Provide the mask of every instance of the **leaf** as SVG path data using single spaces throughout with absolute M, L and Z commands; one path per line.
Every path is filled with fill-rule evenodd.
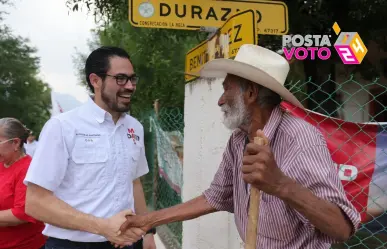
M 36 49 L 28 45 L 28 40 L 13 34 L 7 26 L 0 26 L 0 58 L 7 58 L 7 60 L 0 60 L 0 117 L 14 117 L 20 120 L 29 128 L 38 134 L 46 121 L 50 118 L 51 98 L 51 88 L 37 77 L 39 70 L 39 58 L 35 56 Z
M 75 4 L 72 9 L 72 11 L 78 11 L 78 4 Z

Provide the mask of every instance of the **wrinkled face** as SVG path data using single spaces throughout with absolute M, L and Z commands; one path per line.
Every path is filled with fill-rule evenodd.
M 247 108 L 245 104 L 243 92 L 238 83 L 238 77 L 229 75 L 224 79 L 223 85 L 224 91 L 218 102 L 219 107 L 220 106 L 223 113 L 223 122 L 226 127 L 231 130 L 235 129 L 247 123 L 249 119 Z
M 116 56 L 110 58 L 110 67 L 105 76 L 106 76 L 104 80 L 93 85 L 95 89 L 95 95 L 99 94 L 102 100 L 108 109 L 114 112 L 128 112 L 130 108 L 131 96 L 135 92 L 137 81 L 137 76 L 135 75 L 133 67 L 131 63 L 128 59 Z
M 10 161 L 14 157 L 15 153 L 18 149 L 19 143 L 20 143 L 20 139 L 16 138 L 14 139 L 10 139 L 2 135 L 2 132 L 0 128 L 0 162 L 2 162 L 2 163 Z

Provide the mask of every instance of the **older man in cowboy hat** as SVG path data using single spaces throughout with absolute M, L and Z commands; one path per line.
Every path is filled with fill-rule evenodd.
M 257 244 L 256 248 L 269 249 L 328 249 L 332 243 L 347 240 L 357 229 L 360 222 L 360 215 L 347 198 L 323 136 L 317 129 L 308 123 L 285 112 L 279 107 L 282 99 L 300 107 L 301 103 L 283 86 L 289 70 L 289 66 L 286 60 L 278 54 L 256 45 L 244 45 L 240 49 L 235 59 L 216 59 L 205 64 L 201 72 L 202 77 L 224 77 L 223 87 L 224 91 L 218 102 L 224 115 L 224 124 L 230 129 L 234 130 L 226 146 L 220 166 L 210 187 L 200 196 L 180 205 L 142 215 L 128 217 L 127 222 L 121 227 L 122 231 L 129 232 L 131 227 L 140 227 L 144 230 L 167 223 L 187 220 L 218 211 L 227 211 L 235 214 L 235 222 L 241 238 L 245 240 L 248 215 L 250 185 L 262 190 Z M 270 142 L 266 145 L 260 146 L 251 142 L 256 135 L 263 136 Z

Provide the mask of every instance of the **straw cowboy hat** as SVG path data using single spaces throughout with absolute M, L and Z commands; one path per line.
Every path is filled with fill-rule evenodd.
M 200 71 L 200 76 L 208 78 L 225 78 L 227 74 L 232 74 L 246 79 L 268 88 L 277 93 L 285 100 L 299 107 L 304 108 L 303 106 L 292 93 L 285 88 L 284 85 L 286 79 L 290 68 L 287 60 L 280 55 L 272 51 L 257 45 L 246 44 L 241 46 L 234 60 L 230 59 L 215 59 L 208 62 L 204 65 Z

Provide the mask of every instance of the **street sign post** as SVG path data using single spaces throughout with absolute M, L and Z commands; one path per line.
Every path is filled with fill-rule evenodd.
M 288 12 L 287 5 L 280 1 L 273 1 L 237 0 L 221 1 L 199 0 L 129 0 L 129 20 L 132 25 L 136 27 L 153 28 L 179 29 L 184 30 L 198 30 L 202 27 L 214 27 L 219 28 L 234 14 L 248 10 L 254 10 L 255 16 L 257 33 L 264 35 L 282 35 L 287 34 L 289 28 L 288 21 Z
M 186 54 L 185 71 L 185 78 L 186 82 L 190 81 L 196 78 L 201 67 L 207 62 L 214 59 L 222 58 L 231 59 L 235 57 L 241 45 L 246 44 L 257 44 L 256 22 L 255 17 L 255 10 L 245 10 L 230 17 L 216 33 L 210 38 L 192 49 Z

